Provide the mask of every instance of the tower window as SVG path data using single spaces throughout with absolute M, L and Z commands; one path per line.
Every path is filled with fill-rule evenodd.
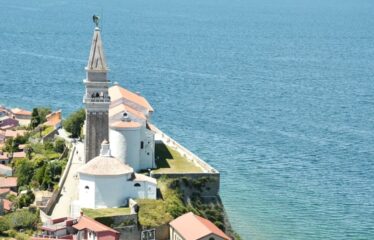
M 140 187 L 142 186 L 138 183 L 136 183 L 135 182 L 134 187 Z
M 85 189 L 88 190 L 89 190 L 89 186 L 85 186 Z
M 144 142 L 142 140 L 140 145 L 141 149 L 145 148 L 144 147 Z

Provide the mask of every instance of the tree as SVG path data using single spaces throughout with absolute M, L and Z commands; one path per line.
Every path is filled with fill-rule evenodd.
M 63 126 L 67 131 L 71 133 L 71 137 L 76 138 L 80 136 L 81 130 L 83 126 L 85 119 L 85 110 L 83 109 L 79 109 L 78 111 L 74 112 L 63 122 Z
M 13 152 L 14 152 L 18 150 L 18 148 L 15 141 L 14 142 L 13 138 L 8 138 L 5 142 L 5 144 L 3 148 L 3 151 L 10 153 L 12 156 Z
M 29 184 L 34 173 L 34 170 L 33 163 L 26 159 L 19 159 L 15 164 L 15 174 L 18 178 L 18 186 L 26 186 Z
M 5 232 L 5 231 L 9 230 L 10 227 L 9 224 L 8 220 L 5 218 L 0 216 L 0 234 Z
M 40 124 L 41 120 L 39 115 L 38 110 L 37 108 L 33 108 L 33 111 L 32 112 L 30 125 L 32 129 L 34 129 Z
M 46 122 L 46 116 L 51 113 L 51 109 L 47 107 L 38 107 L 37 109 L 39 117 L 40 117 L 40 123 L 42 123 Z

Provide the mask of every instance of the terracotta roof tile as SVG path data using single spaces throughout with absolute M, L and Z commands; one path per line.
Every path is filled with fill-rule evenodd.
M 22 151 L 20 152 L 14 152 L 13 154 L 13 158 L 25 158 L 26 157 L 26 153 Z
M 17 187 L 17 177 L 0 177 L 0 188 L 4 188 Z
M 119 232 L 116 231 L 111 228 L 104 225 L 86 216 L 81 216 L 79 219 L 77 224 L 73 225 L 74 228 L 78 230 L 88 229 L 92 231 L 97 233 L 100 232 L 106 232 L 108 231 L 113 232 L 118 234 Z
M 10 211 L 12 208 L 13 203 L 10 201 L 6 199 L 1 200 L 3 201 L 3 208 L 8 211 Z
M 197 240 L 206 236 L 213 234 L 218 236 L 224 239 L 231 240 L 227 235 L 211 222 L 208 220 L 203 218 L 196 215 L 190 212 L 181 216 L 170 222 L 170 225 L 186 240 Z
M 124 98 L 140 106 L 141 106 L 149 111 L 153 112 L 153 108 L 152 107 L 149 103 L 144 97 L 130 91 L 126 89 L 119 86 L 120 85 L 116 85 L 109 88 L 109 94 L 113 102 L 114 101 L 118 99 Z
M 138 128 L 142 125 L 140 123 L 131 121 L 130 122 L 124 121 L 117 121 L 113 123 L 110 126 L 110 127 L 115 128 Z
M 146 119 L 146 116 L 142 113 L 122 103 L 110 108 L 109 111 L 109 117 L 111 117 L 119 113 L 124 112 L 128 112 L 132 114 L 141 119 Z
M 32 112 L 18 108 L 15 108 L 10 110 L 13 112 L 11 113 L 19 115 L 24 115 L 31 116 L 32 114 Z

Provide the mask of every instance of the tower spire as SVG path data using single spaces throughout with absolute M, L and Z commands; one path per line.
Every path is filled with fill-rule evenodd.
M 104 53 L 103 46 L 103 45 L 100 32 L 101 32 L 100 28 L 96 25 L 94 32 L 92 40 L 91 48 L 87 66 L 87 70 L 100 71 L 106 71 L 108 70 Z

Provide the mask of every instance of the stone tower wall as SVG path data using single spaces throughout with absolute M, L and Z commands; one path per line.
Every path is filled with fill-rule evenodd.
M 99 155 L 101 143 L 105 140 L 109 139 L 108 132 L 109 124 L 108 111 L 102 112 L 91 112 L 86 110 L 86 125 L 85 148 L 85 161 L 87 162 L 95 157 Z

